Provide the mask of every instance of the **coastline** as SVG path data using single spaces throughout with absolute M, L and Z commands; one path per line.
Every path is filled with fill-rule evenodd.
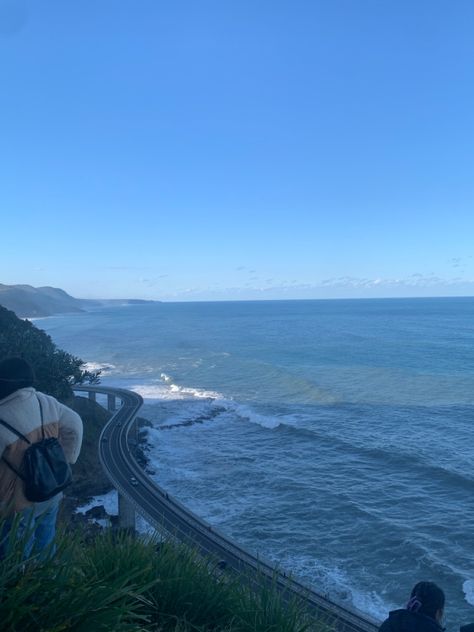
M 449 335 L 454 306 L 446 303 L 446 328 L 436 306 L 428 305 L 418 328 L 407 339 L 409 355 L 399 353 L 406 327 L 418 327 L 419 313 L 411 308 L 403 319 L 397 311 L 387 327 L 385 307 L 373 301 L 365 322 L 358 301 L 356 314 L 334 312 L 333 304 L 319 329 L 306 329 L 318 315 L 313 313 L 314 305 L 279 304 L 276 315 L 260 305 L 199 305 L 148 307 L 128 315 L 121 309 L 63 318 L 51 324 L 51 332 L 61 345 L 88 360 L 103 359 L 103 384 L 137 390 L 146 398 L 144 414 L 157 428 L 148 432 L 158 481 L 190 509 L 250 548 L 281 562 L 287 568 L 331 593 L 354 598 L 359 609 L 381 613 L 404 600 L 403 584 L 413 582 L 416 571 L 450 587 L 448 598 L 465 617 L 471 576 L 462 538 L 453 540 L 453 546 L 432 536 L 440 520 L 444 527 L 447 516 L 456 516 L 451 532 L 460 533 L 461 516 L 470 514 L 468 506 L 457 507 L 457 498 L 463 498 L 471 479 L 455 442 L 470 417 L 472 393 L 468 368 L 463 369 L 462 358 L 451 343 L 442 371 L 427 365 L 423 345 L 435 344 L 438 356 L 443 340 L 439 332 Z M 423 505 L 424 531 L 404 517 L 413 497 L 426 497 L 420 484 L 427 479 L 454 508 L 435 513 L 429 497 Z M 455 428 L 451 463 L 432 463 L 432 449 L 419 451 L 421 439 L 449 423 Z M 308 363 L 302 358 L 302 378 L 295 381 L 291 363 L 299 349 L 293 345 L 300 331 L 317 334 L 318 356 L 314 356 L 318 372 L 308 373 Z M 367 539 L 380 543 L 379 551 L 401 551 L 397 563 L 389 573 L 375 550 L 365 545 Z M 253 324 L 232 339 L 219 326 L 227 317 Z M 277 328 L 295 315 L 296 308 L 311 315 L 311 320 L 284 330 Z M 351 351 L 333 364 L 318 359 L 335 346 Z M 366 367 L 365 359 L 376 350 L 379 367 Z M 268 331 L 278 343 L 278 356 L 265 342 Z M 303 454 L 298 471 L 292 469 L 291 455 Z M 340 457 L 336 478 L 326 475 Z M 254 312 L 263 321 L 266 331 L 254 320 L 247 320 Z M 397 516 L 386 515 L 391 502 L 396 504 Z M 348 484 L 340 477 L 346 468 L 351 477 Z M 278 388 L 276 404 L 267 402 Z M 281 331 L 291 334 L 288 347 Z M 356 481 L 349 469 L 359 467 Z M 383 476 L 371 476 L 380 466 Z M 243 385 L 251 397 L 241 396 Z M 258 366 L 246 361 L 261 358 Z M 222 395 L 227 392 L 235 393 L 235 399 Z M 397 443 L 403 429 L 403 446 Z M 386 482 L 376 494 L 381 478 Z M 387 584 L 388 592 L 376 589 Z M 442 568 L 435 560 L 444 559 Z M 432 335 L 436 323 L 436 341 Z M 306 337 L 305 344 L 315 344 Z

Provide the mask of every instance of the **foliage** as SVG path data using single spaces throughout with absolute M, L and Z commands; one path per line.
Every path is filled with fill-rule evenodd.
M 24 357 L 34 368 L 36 376 L 36 387 L 41 391 L 52 395 L 63 400 L 71 397 L 71 384 L 95 383 L 99 381 L 100 372 L 91 372 L 83 369 L 84 362 L 78 358 L 57 348 L 50 336 L 27 320 L 21 320 L 12 312 L 0 306 L 0 359 L 10 356 Z
M 54 559 L 41 562 L 34 558 L 22 563 L 22 542 L 13 535 L 9 552 L 0 566 L 0 619 L 4 630 L 55 632 L 70 630 L 89 632 L 104 630 L 144 632 L 189 632 L 199 630 L 203 632 L 303 632 L 311 630 L 328 631 L 328 626 L 308 619 L 296 604 L 285 605 L 273 586 L 251 591 L 243 582 L 221 572 L 217 575 L 215 563 L 205 560 L 186 547 L 150 539 L 145 541 L 123 533 L 115 534 L 110 531 L 85 544 L 77 532 L 58 537 L 58 549 Z

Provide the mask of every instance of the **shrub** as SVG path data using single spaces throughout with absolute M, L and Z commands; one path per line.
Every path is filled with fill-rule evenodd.
M 84 362 L 78 358 L 57 348 L 50 336 L 27 320 L 21 320 L 12 312 L 0 305 L 0 359 L 10 356 L 22 357 L 33 366 L 36 376 L 36 385 L 39 390 L 63 400 L 68 399 L 72 394 L 71 385 L 85 383 L 83 382 L 95 383 L 99 381 L 100 372 L 91 372 L 83 369 Z
M 199 630 L 207 632 L 304 632 L 308 630 L 328 631 L 328 627 L 306 618 L 300 606 L 285 604 L 273 586 L 252 590 L 234 576 L 215 572 L 216 566 L 210 559 L 204 559 L 187 547 L 167 542 L 139 539 L 127 534 L 108 531 L 85 544 L 77 531 L 57 537 L 57 553 L 52 560 L 40 561 L 35 558 L 22 562 L 23 543 L 13 535 L 9 552 L 0 567 L 0 618 L 3 630 L 27 632 L 93 631 L 110 630 L 117 632 L 134 631 L 189 632 Z

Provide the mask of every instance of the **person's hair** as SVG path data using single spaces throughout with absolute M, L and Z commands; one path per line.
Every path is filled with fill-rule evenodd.
M 18 357 L 9 357 L 0 361 L 0 400 L 22 388 L 33 386 L 35 379 L 34 371 L 30 364 L 22 358 Z
M 410 611 L 420 613 L 435 619 L 438 611 L 443 611 L 445 602 L 445 596 L 443 590 L 433 582 L 425 581 L 421 581 L 415 585 L 411 593 L 411 597 L 407 605 L 407 609 Z

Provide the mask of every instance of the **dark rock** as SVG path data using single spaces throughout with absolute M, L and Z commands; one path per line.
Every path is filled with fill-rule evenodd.
M 85 515 L 89 518 L 91 518 L 97 520 L 103 519 L 101 520 L 107 519 L 110 517 L 109 516 L 105 509 L 106 508 L 102 505 L 98 505 L 93 507 L 85 512 Z

